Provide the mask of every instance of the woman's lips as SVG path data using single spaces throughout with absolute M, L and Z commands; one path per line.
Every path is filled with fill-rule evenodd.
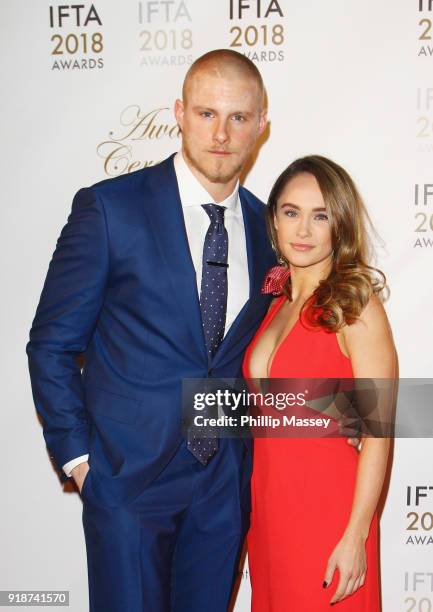
M 293 249 L 300 251 L 308 251 L 315 247 L 313 246 L 315 245 L 311 245 L 299 243 L 290 243 Z

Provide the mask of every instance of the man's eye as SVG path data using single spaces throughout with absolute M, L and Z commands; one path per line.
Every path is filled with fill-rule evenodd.
M 208 111 L 205 111 L 200 114 L 204 117 L 212 117 L 212 113 Z
M 237 121 L 243 121 L 246 119 L 241 115 L 234 115 L 233 119 L 234 118 Z

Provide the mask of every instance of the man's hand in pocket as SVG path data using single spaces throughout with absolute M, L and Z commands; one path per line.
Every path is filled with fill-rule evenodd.
M 83 462 L 73 468 L 71 474 L 79 490 L 80 494 L 82 489 L 83 484 L 90 467 L 88 462 Z

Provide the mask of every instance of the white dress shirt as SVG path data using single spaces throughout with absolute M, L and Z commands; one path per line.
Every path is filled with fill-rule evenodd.
M 200 297 L 202 269 L 202 259 L 205 236 L 210 224 L 209 216 L 202 207 L 203 204 L 215 203 L 226 208 L 224 222 L 228 235 L 228 262 L 227 275 L 228 287 L 225 335 L 249 297 L 249 283 L 248 264 L 244 223 L 239 195 L 239 180 L 234 190 L 225 200 L 217 203 L 196 178 L 185 161 L 182 152 L 178 152 L 174 158 L 174 167 L 178 185 L 188 241 L 192 259 L 196 274 L 198 296 Z M 88 455 L 83 455 L 70 461 L 63 466 L 64 472 L 69 476 L 74 467 L 88 460 Z

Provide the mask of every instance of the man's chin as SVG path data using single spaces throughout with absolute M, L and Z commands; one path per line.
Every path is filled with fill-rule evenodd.
M 229 183 L 232 179 L 236 177 L 238 173 L 236 171 L 235 173 L 225 174 L 204 174 L 205 178 L 210 182 L 216 184 L 225 184 Z
M 225 184 L 231 181 L 235 178 L 239 176 L 242 166 L 237 166 L 230 168 L 226 169 L 220 168 L 216 170 L 215 169 L 203 168 L 201 171 L 207 180 L 212 183 L 220 183 Z
M 186 157 L 191 165 L 208 181 L 215 184 L 225 184 L 231 181 L 235 178 L 239 176 L 242 168 L 242 164 L 237 164 L 230 167 L 225 167 L 224 160 L 213 160 L 218 163 L 202 163 L 189 153 L 188 149 L 186 152 Z

